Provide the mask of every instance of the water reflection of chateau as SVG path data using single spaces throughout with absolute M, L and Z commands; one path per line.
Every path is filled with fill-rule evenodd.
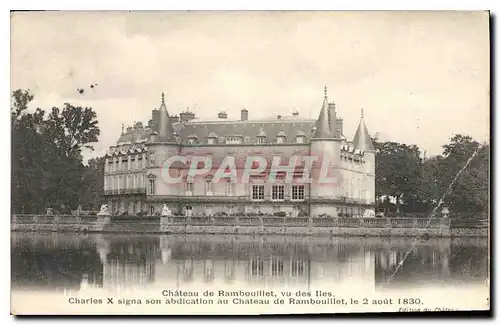
M 49 289 L 77 291 L 86 287 L 110 290 L 132 290 L 147 287 L 180 288 L 192 286 L 218 287 L 234 285 L 235 290 L 246 284 L 250 287 L 285 287 L 289 286 L 316 287 L 326 284 L 360 284 L 368 290 L 386 283 L 411 246 L 411 241 L 400 239 L 364 239 L 344 238 L 303 240 L 299 239 L 234 237 L 223 238 L 152 236 L 99 236 L 86 237 L 58 235 L 54 236 L 28 236 L 16 234 L 13 241 L 12 266 L 13 287 L 39 287 Z M 466 248 L 452 244 L 450 239 L 438 239 L 418 244 L 407 257 L 403 265 L 392 280 L 391 285 L 409 285 L 426 281 L 441 281 L 445 282 L 483 280 L 488 277 L 487 246 L 468 243 Z
M 163 280 L 175 279 L 174 286 L 180 287 L 195 283 L 203 283 L 207 285 L 228 285 L 236 282 L 268 287 L 296 285 L 311 286 L 314 282 L 326 280 L 337 282 L 349 276 L 373 280 L 374 273 L 372 259 L 370 252 L 343 245 L 325 245 L 311 246 L 301 243 L 266 242 L 262 240 L 243 240 L 230 242 L 198 242 L 194 241 L 178 243 L 171 245 L 171 260 L 162 266 L 162 276 Z
M 96 238 L 96 246 L 99 257 L 103 266 L 102 270 L 103 276 L 103 287 L 107 289 L 123 289 L 144 286 L 154 282 L 155 278 L 155 265 L 159 249 L 157 244 L 157 240 L 146 237 L 141 240 L 136 241 L 132 241 L 127 237 L 120 237 L 113 241 L 109 241 L 100 236 Z

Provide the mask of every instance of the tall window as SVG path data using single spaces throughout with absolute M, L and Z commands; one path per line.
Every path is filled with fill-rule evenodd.
M 272 200 L 284 200 L 284 185 L 273 185 L 272 188 Z
M 207 282 L 211 282 L 213 281 L 215 277 L 214 270 L 214 262 L 211 260 L 206 260 L 204 264 L 204 281 Z
M 252 200 L 264 200 L 264 185 L 253 185 L 252 188 Z
M 273 257 L 271 263 L 271 271 L 273 276 L 283 276 L 283 261 Z
M 187 181 L 186 186 L 186 191 L 189 192 L 193 192 L 193 185 L 192 181 Z
M 231 181 L 227 181 L 225 184 L 225 190 L 226 196 L 233 196 L 233 185 L 234 185 Z
M 305 273 L 306 266 L 304 261 L 297 260 L 293 260 L 292 262 L 291 269 L 292 276 L 303 276 Z
M 234 208 L 232 205 L 228 205 L 227 207 L 226 205 L 226 214 L 231 215 L 233 214 Z
M 229 281 L 234 279 L 235 267 L 235 262 L 227 259 L 225 262 L 225 270 L 224 272 L 226 280 L 230 280 Z
M 262 144 L 265 143 L 265 139 L 267 138 L 259 136 L 258 138 L 257 136 L 257 142 L 258 144 Z
M 150 215 L 153 215 L 155 213 L 155 209 L 154 205 L 150 205 L 150 210 L 149 208 Z
M 192 280 L 193 276 L 193 261 L 190 259 L 186 259 L 183 263 L 183 280 L 187 282 L 189 282 Z
M 151 153 L 150 156 L 150 165 L 155 165 L 156 163 L 155 158 L 155 154 Z
M 304 200 L 304 185 L 292 185 L 292 200 Z
M 149 182 L 149 193 L 150 195 L 154 195 L 155 193 L 155 179 L 150 179 Z
M 206 194 L 211 193 L 213 193 L 213 185 L 212 180 L 211 178 L 207 178 L 205 181 L 205 192 Z
M 304 137 L 302 136 L 297 136 L 296 138 L 296 142 L 299 143 L 304 143 Z
M 263 276 L 264 274 L 264 264 L 262 260 L 258 257 L 257 258 L 251 261 L 251 274 L 254 276 Z

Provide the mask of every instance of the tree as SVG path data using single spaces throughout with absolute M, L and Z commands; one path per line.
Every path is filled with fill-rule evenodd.
M 84 176 L 85 168 L 82 163 L 81 148 L 92 148 L 91 144 L 97 141 L 100 132 L 98 127 L 95 112 L 90 108 L 85 108 L 65 104 L 62 111 L 55 106 L 47 116 L 45 111 L 39 108 L 32 113 L 28 112 L 28 105 L 34 98 L 30 91 L 17 90 L 12 93 L 11 102 L 12 146 L 12 208 L 13 212 L 36 213 L 44 212 L 47 207 L 69 210 L 82 203 L 81 196 L 82 189 L 88 188 Z
M 416 188 L 418 188 L 421 181 L 421 167 L 420 152 L 418 147 L 414 145 L 408 145 L 395 142 L 375 142 L 376 156 L 376 193 L 377 199 L 388 196 L 395 198 L 396 202 L 396 211 L 400 212 L 400 206 L 405 199 L 409 200 L 417 194 Z
M 86 185 L 81 188 L 80 198 L 82 202 L 86 205 L 81 205 L 86 209 L 93 209 L 97 208 L 104 203 L 102 198 L 104 186 L 104 166 L 105 160 L 102 156 L 97 158 L 89 159 L 88 164 L 84 169 L 83 178 L 83 183 Z
M 453 212 L 486 212 L 489 200 L 489 154 L 490 148 L 488 144 L 482 145 L 468 136 L 457 134 L 450 139 L 450 143 L 443 146 L 443 151 L 444 163 L 446 167 L 442 174 L 442 193 L 450 186 L 453 180 L 464 167 L 465 168 L 452 186 L 450 191 L 445 199 L 445 204 L 449 206 Z M 470 158 L 472 158 L 466 168 L 465 166 Z

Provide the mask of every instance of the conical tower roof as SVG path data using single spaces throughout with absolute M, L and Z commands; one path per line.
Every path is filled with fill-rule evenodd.
M 354 137 L 353 142 L 355 148 L 358 149 L 365 151 L 374 151 L 374 147 L 370 136 L 364 121 L 363 110 L 362 110 L 361 114 L 361 118 L 356 132 Z
M 320 113 L 320 114 L 316 123 L 316 130 L 314 136 L 314 138 L 322 138 L 320 139 L 329 138 L 333 138 L 333 134 L 330 128 L 329 118 L 328 113 L 328 106 L 327 89 L 325 85 L 325 95 L 322 107 Z
M 158 128 L 159 132 L 158 133 L 160 141 L 169 142 L 174 142 L 174 130 L 172 124 L 172 122 L 169 116 L 166 106 L 164 97 L 164 93 L 162 93 L 162 100 L 161 105 L 159 109 L 159 123 Z

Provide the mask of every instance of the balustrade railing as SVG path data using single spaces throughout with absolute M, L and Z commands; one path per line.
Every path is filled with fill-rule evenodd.
M 167 222 L 171 224 L 203 225 L 232 226 L 236 225 L 243 226 L 254 226 L 293 227 L 299 226 L 322 227 L 346 227 L 369 228 L 450 228 L 450 223 L 449 219 L 433 219 L 430 221 L 423 219 L 401 219 L 379 218 L 321 218 L 315 217 L 311 218 L 303 217 L 298 218 L 288 217 L 276 217 L 266 216 L 262 217 L 254 216 L 245 216 L 220 217 L 169 217 Z
M 128 194 L 145 194 L 146 192 L 146 188 L 142 187 L 140 188 L 131 188 L 123 189 L 105 190 L 104 193 L 105 195 L 109 195 Z
M 437 218 L 433 219 L 409 218 L 357 218 L 303 217 L 252 216 L 238 215 L 232 215 L 230 216 L 215 216 L 211 217 L 205 216 L 174 216 L 158 218 L 162 222 L 173 225 L 214 226 L 232 226 L 289 227 L 346 227 L 369 228 L 416 228 L 420 229 L 431 228 L 450 228 L 450 219 Z M 50 215 L 16 214 L 18 215 L 12 215 L 12 223 L 15 224 L 76 224 L 92 222 L 98 222 L 98 217 L 94 216 Z M 141 218 L 137 217 L 137 222 L 141 222 Z M 111 217 L 111 221 L 115 218 Z

